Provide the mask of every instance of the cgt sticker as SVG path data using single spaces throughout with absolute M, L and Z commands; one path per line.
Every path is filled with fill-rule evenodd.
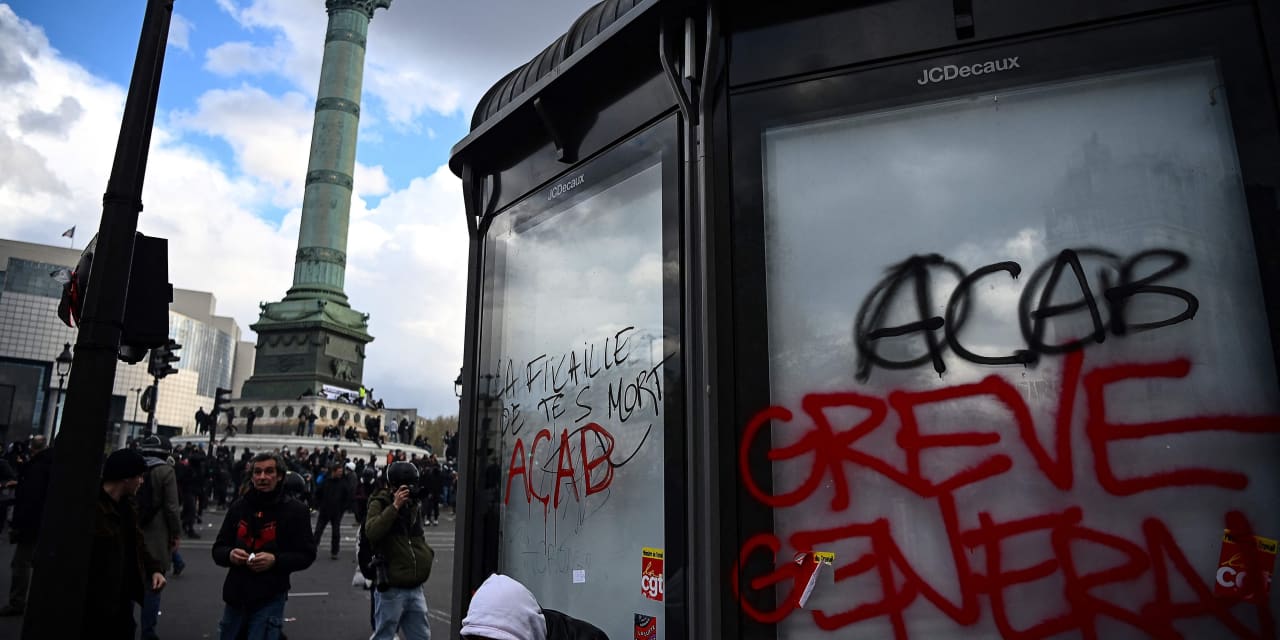
M 641 589 L 644 596 L 651 600 L 662 602 L 664 598 L 664 553 L 662 549 L 643 547 L 642 552 L 642 572 Z
M 1216 572 L 1214 595 L 1219 598 L 1255 603 L 1260 601 L 1264 602 L 1269 593 L 1275 559 L 1277 552 L 1277 541 L 1259 536 L 1253 537 L 1255 551 L 1248 548 L 1248 541 L 1234 535 L 1228 530 L 1224 530 L 1219 566 Z M 1255 570 L 1259 575 L 1255 577 L 1249 574 Z M 1255 565 L 1251 571 L 1250 564 Z
M 658 634 L 657 618 L 653 616 L 649 616 L 638 613 L 634 613 L 634 640 L 657 640 Z

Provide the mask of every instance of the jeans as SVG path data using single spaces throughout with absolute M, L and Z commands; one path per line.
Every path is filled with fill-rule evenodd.
M 219 640 L 236 640 L 241 627 L 247 628 L 246 640 L 279 640 L 282 631 L 285 605 L 287 600 L 287 594 L 282 593 L 274 599 L 254 609 L 241 609 L 229 605 L 225 605 L 223 616 L 219 624 Z
M 398 628 L 407 640 L 430 640 L 431 635 L 428 620 L 428 610 L 422 586 L 411 588 L 389 588 L 385 591 L 374 591 L 375 621 L 376 627 L 370 640 L 394 640 Z
M 141 608 L 141 616 L 140 623 L 142 640 L 150 640 L 157 637 L 156 628 L 158 617 L 160 613 L 161 593 L 151 590 L 148 585 L 144 590 L 143 600 Z

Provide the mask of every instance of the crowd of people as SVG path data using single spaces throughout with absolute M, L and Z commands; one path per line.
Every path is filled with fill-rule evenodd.
M 97 597 L 86 603 L 86 614 L 124 631 L 117 636 L 132 638 L 140 626 L 142 639 L 158 638 L 160 599 L 166 584 L 185 570 L 181 539 L 202 537 L 197 528 L 211 508 L 227 510 L 212 549 L 215 562 L 230 569 L 223 592 L 226 606 L 219 633 L 229 640 L 248 630 L 248 637 L 277 637 L 289 573 L 305 569 L 313 561 L 326 527 L 330 530 L 330 556 L 338 557 L 340 523 L 349 511 L 363 524 L 372 504 L 380 515 L 379 541 L 393 531 L 421 532 L 424 527 L 438 526 L 440 508 L 455 508 L 456 473 L 451 462 L 394 449 L 384 455 L 352 456 L 339 445 L 253 451 L 223 445 L 208 452 L 203 444 L 171 448 L 166 439 L 153 436 L 133 441 L 107 458 L 103 468 L 96 529 L 111 536 L 95 536 L 94 559 L 102 566 L 91 572 L 90 594 L 119 594 L 119 599 Z M 10 444 L 0 458 L 0 528 L 11 525 L 11 540 L 15 545 L 8 603 L 0 608 L 0 616 L 23 616 L 44 506 L 53 467 L 53 452 L 42 435 Z M 394 637 L 397 628 L 413 638 L 420 627 L 403 613 L 421 610 L 425 626 L 425 600 L 419 608 L 408 594 L 413 576 L 396 576 L 399 591 L 386 596 L 375 593 L 371 620 L 377 637 Z M 387 469 L 413 475 L 411 494 L 388 490 Z M 413 515 L 415 526 L 387 526 L 386 509 Z M 119 570 L 122 565 L 139 567 L 138 589 Z M 134 626 L 133 604 L 140 605 L 140 621 Z M 263 467 L 271 467 L 271 481 L 264 477 Z
M 457 476 L 451 461 L 396 450 L 353 459 L 339 446 L 252 451 L 219 445 L 210 453 L 200 444 L 171 448 L 166 439 L 150 435 L 108 455 L 102 466 L 83 611 L 97 638 L 157 640 L 161 597 L 170 581 L 185 570 L 180 539 L 201 537 L 195 527 L 212 504 L 226 511 L 210 552 L 214 563 L 227 569 L 222 588 L 223 608 L 217 631 L 220 640 L 275 640 L 282 637 L 291 574 L 308 569 L 315 560 L 326 527 L 330 530 L 330 556 L 338 558 L 340 521 L 351 510 L 361 528 L 360 573 L 371 578 L 362 585 L 372 590 L 370 617 L 371 640 L 430 640 L 431 634 L 423 585 L 429 578 L 435 554 L 425 540 L 425 528 L 438 525 L 441 505 L 453 508 Z M 9 525 L 14 549 L 9 600 L 0 610 L 2 616 L 24 615 L 35 550 L 53 469 L 53 450 L 41 435 L 10 444 L 0 458 L 0 528 Z M 608 640 L 594 625 L 539 606 L 530 592 L 511 578 L 494 574 L 474 595 L 460 632 L 464 638 L 507 640 Z
M 403 444 L 431 450 L 431 445 L 422 434 L 415 435 L 415 424 L 405 416 L 397 420 L 388 420 L 384 427 L 382 417 L 369 413 L 363 417 L 364 434 L 360 432 L 356 424 L 350 421 L 348 413 L 343 413 L 336 420 L 321 427 L 320 436 L 324 439 L 349 442 L 357 444 L 367 440 L 379 447 L 390 444 Z M 201 406 L 194 416 L 198 435 L 204 435 L 217 428 L 219 414 L 226 413 L 226 418 L 222 425 L 224 436 L 222 441 L 241 432 L 236 422 L 234 408 L 207 414 Z M 315 437 L 318 417 L 310 408 L 304 407 L 299 413 L 293 427 L 293 435 L 297 437 Z M 252 435 L 257 416 L 254 412 L 248 412 L 244 417 L 244 433 Z

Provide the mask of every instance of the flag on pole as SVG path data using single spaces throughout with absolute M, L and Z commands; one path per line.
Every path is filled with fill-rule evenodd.
M 74 239 L 75 231 L 76 227 L 74 226 L 64 231 L 61 235 L 62 237 L 66 237 Z

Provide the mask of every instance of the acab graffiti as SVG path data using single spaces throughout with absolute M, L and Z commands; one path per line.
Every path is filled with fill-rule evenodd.
M 1155 282 L 1186 266 L 1186 257 L 1160 249 L 1121 260 L 1106 252 L 1091 253 L 1114 260 L 1117 276 L 1102 295 L 1111 317 L 1104 322 L 1074 252 L 1064 252 L 1036 272 L 1024 291 L 1021 315 L 1029 349 L 993 364 L 1029 363 L 1045 354 L 1061 353 L 1061 384 L 1050 424 L 1039 426 L 1019 389 L 996 374 L 975 382 L 878 394 L 849 391 L 806 394 L 797 408 L 770 405 L 748 420 L 741 435 L 737 469 L 745 491 L 756 501 L 774 509 L 829 509 L 831 516 L 819 527 L 792 532 L 785 541 L 769 531 L 745 539 L 730 581 L 744 614 L 762 623 L 775 624 L 798 612 L 808 573 L 783 550 L 812 551 L 851 541 L 866 552 L 838 559 L 834 583 L 859 586 L 842 609 L 827 605 L 808 612 L 816 628 L 833 631 L 871 620 L 887 621 L 897 639 L 909 638 L 910 609 L 922 600 L 961 628 L 990 623 L 1002 638 L 1029 640 L 1069 634 L 1093 639 L 1118 624 L 1154 638 L 1181 638 L 1180 621 L 1207 617 L 1216 620 L 1226 636 L 1273 639 L 1278 631 L 1267 598 L 1228 600 L 1215 597 L 1213 567 L 1194 566 L 1175 534 L 1181 524 L 1174 514 L 1132 512 L 1136 535 L 1125 537 L 1100 526 L 1115 510 L 1089 517 L 1094 503 L 1076 492 L 1080 470 L 1091 469 L 1090 482 L 1120 503 L 1150 492 L 1198 487 L 1243 492 L 1252 480 L 1228 464 L 1177 465 L 1155 458 L 1140 471 L 1112 462 L 1115 448 L 1161 443 L 1177 435 L 1232 433 L 1244 437 L 1280 434 L 1280 416 L 1196 414 L 1142 423 L 1115 419 L 1117 388 L 1186 379 L 1194 367 L 1187 358 L 1086 366 L 1084 346 L 1111 336 L 1190 320 L 1199 304 L 1190 292 Z M 867 359 L 861 364 L 903 368 L 933 362 L 942 373 L 940 354 L 945 343 L 931 336 L 949 322 L 958 330 L 968 286 L 998 270 L 1018 275 L 1014 263 L 999 263 L 960 278 L 944 320 L 931 321 L 923 270 L 949 263 L 940 258 L 901 262 L 871 295 L 858 321 L 861 340 L 920 331 L 930 351 L 910 364 Z M 846 517 L 852 505 L 874 503 L 877 496 L 854 485 L 852 477 L 880 476 L 934 506 L 953 583 L 934 583 L 899 542 L 917 532 L 895 530 L 888 517 Z M 993 508 L 971 507 L 976 489 L 1023 481 L 1037 475 L 1066 497 L 1036 512 L 996 516 Z M 1089 313 L 1096 335 L 1061 345 L 1046 345 L 1036 320 L 1072 313 Z M 1126 307 L 1137 293 L 1172 296 L 1186 303 L 1183 313 L 1149 323 L 1126 323 Z M 922 322 L 905 327 L 877 328 L 898 289 L 907 285 Z M 1026 586 L 1047 580 L 1061 585 L 1061 602 L 1039 618 L 1025 614 Z M 1245 592 L 1260 593 L 1265 560 L 1247 543 L 1236 571 Z M 774 491 L 752 463 L 762 450 L 766 460 L 802 470 L 799 480 Z M 1064 273 L 1074 274 L 1083 296 L 1073 304 L 1052 304 L 1050 294 Z M 1239 510 L 1225 509 L 1218 524 L 1247 540 L 1254 536 L 1253 523 Z M 984 408 L 974 427 L 936 423 L 947 407 Z M 949 467 L 924 464 L 926 454 L 969 461 Z M 1135 264 L 1163 260 L 1153 276 L 1135 277 Z M 1083 442 L 1093 467 L 1078 464 L 1072 442 Z M 1130 587 L 1133 601 L 1110 598 L 1118 584 Z M 770 429 L 789 432 L 784 444 L 769 444 Z M 895 420 L 899 429 L 890 440 L 875 437 Z M 812 504 L 820 489 L 830 502 Z M 777 590 L 777 603 L 762 595 Z M 1028 562 L 1027 549 L 1040 555 Z
M 967 274 L 957 265 L 939 254 L 917 255 L 890 267 L 861 306 L 855 324 L 855 341 L 859 355 L 857 379 L 867 381 L 874 366 L 890 369 L 913 368 L 929 362 L 940 375 L 947 370 L 942 356 L 947 347 L 964 360 L 982 365 L 1035 364 L 1042 354 L 1062 354 L 1104 341 L 1109 333 L 1116 336 L 1173 325 L 1193 318 L 1199 307 L 1198 298 L 1184 289 L 1158 283 L 1186 269 L 1190 261 L 1184 253 L 1169 249 L 1147 249 L 1124 259 L 1110 251 L 1095 248 L 1065 249 L 1033 271 L 1020 297 L 1017 314 L 1025 347 L 1007 355 L 980 355 L 965 347 L 958 338 L 975 298 L 973 291 L 978 283 L 1003 271 L 1016 280 L 1023 270 L 1019 264 L 1011 261 L 992 263 Z M 1169 318 L 1144 322 L 1130 322 L 1127 310 L 1138 295 L 1178 298 L 1186 308 Z M 1061 343 L 1047 343 L 1045 334 L 1049 319 L 1086 311 L 1092 326 L 1089 336 Z M 878 353 L 877 341 L 919 333 L 927 353 L 907 360 L 893 360 Z M 948 273 L 958 278 L 942 316 L 933 315 L 932 272 Z M 885 326 L 889 311 L 902 303 L 904 297 L 919 319 L 895 326 Z M 1084 260 L 1100 263 L 1101 292 L 1096 292 L 1086 272 Z M 1081 297 L 1068 303 L 1055 303 L 1058 297 L 1074 291 Z M 1158 265 L 1151 274 L 1139 277 L 1140 269 Z M 1101 312 L 1104 307 L 1108 312 L 1105 320 Z

